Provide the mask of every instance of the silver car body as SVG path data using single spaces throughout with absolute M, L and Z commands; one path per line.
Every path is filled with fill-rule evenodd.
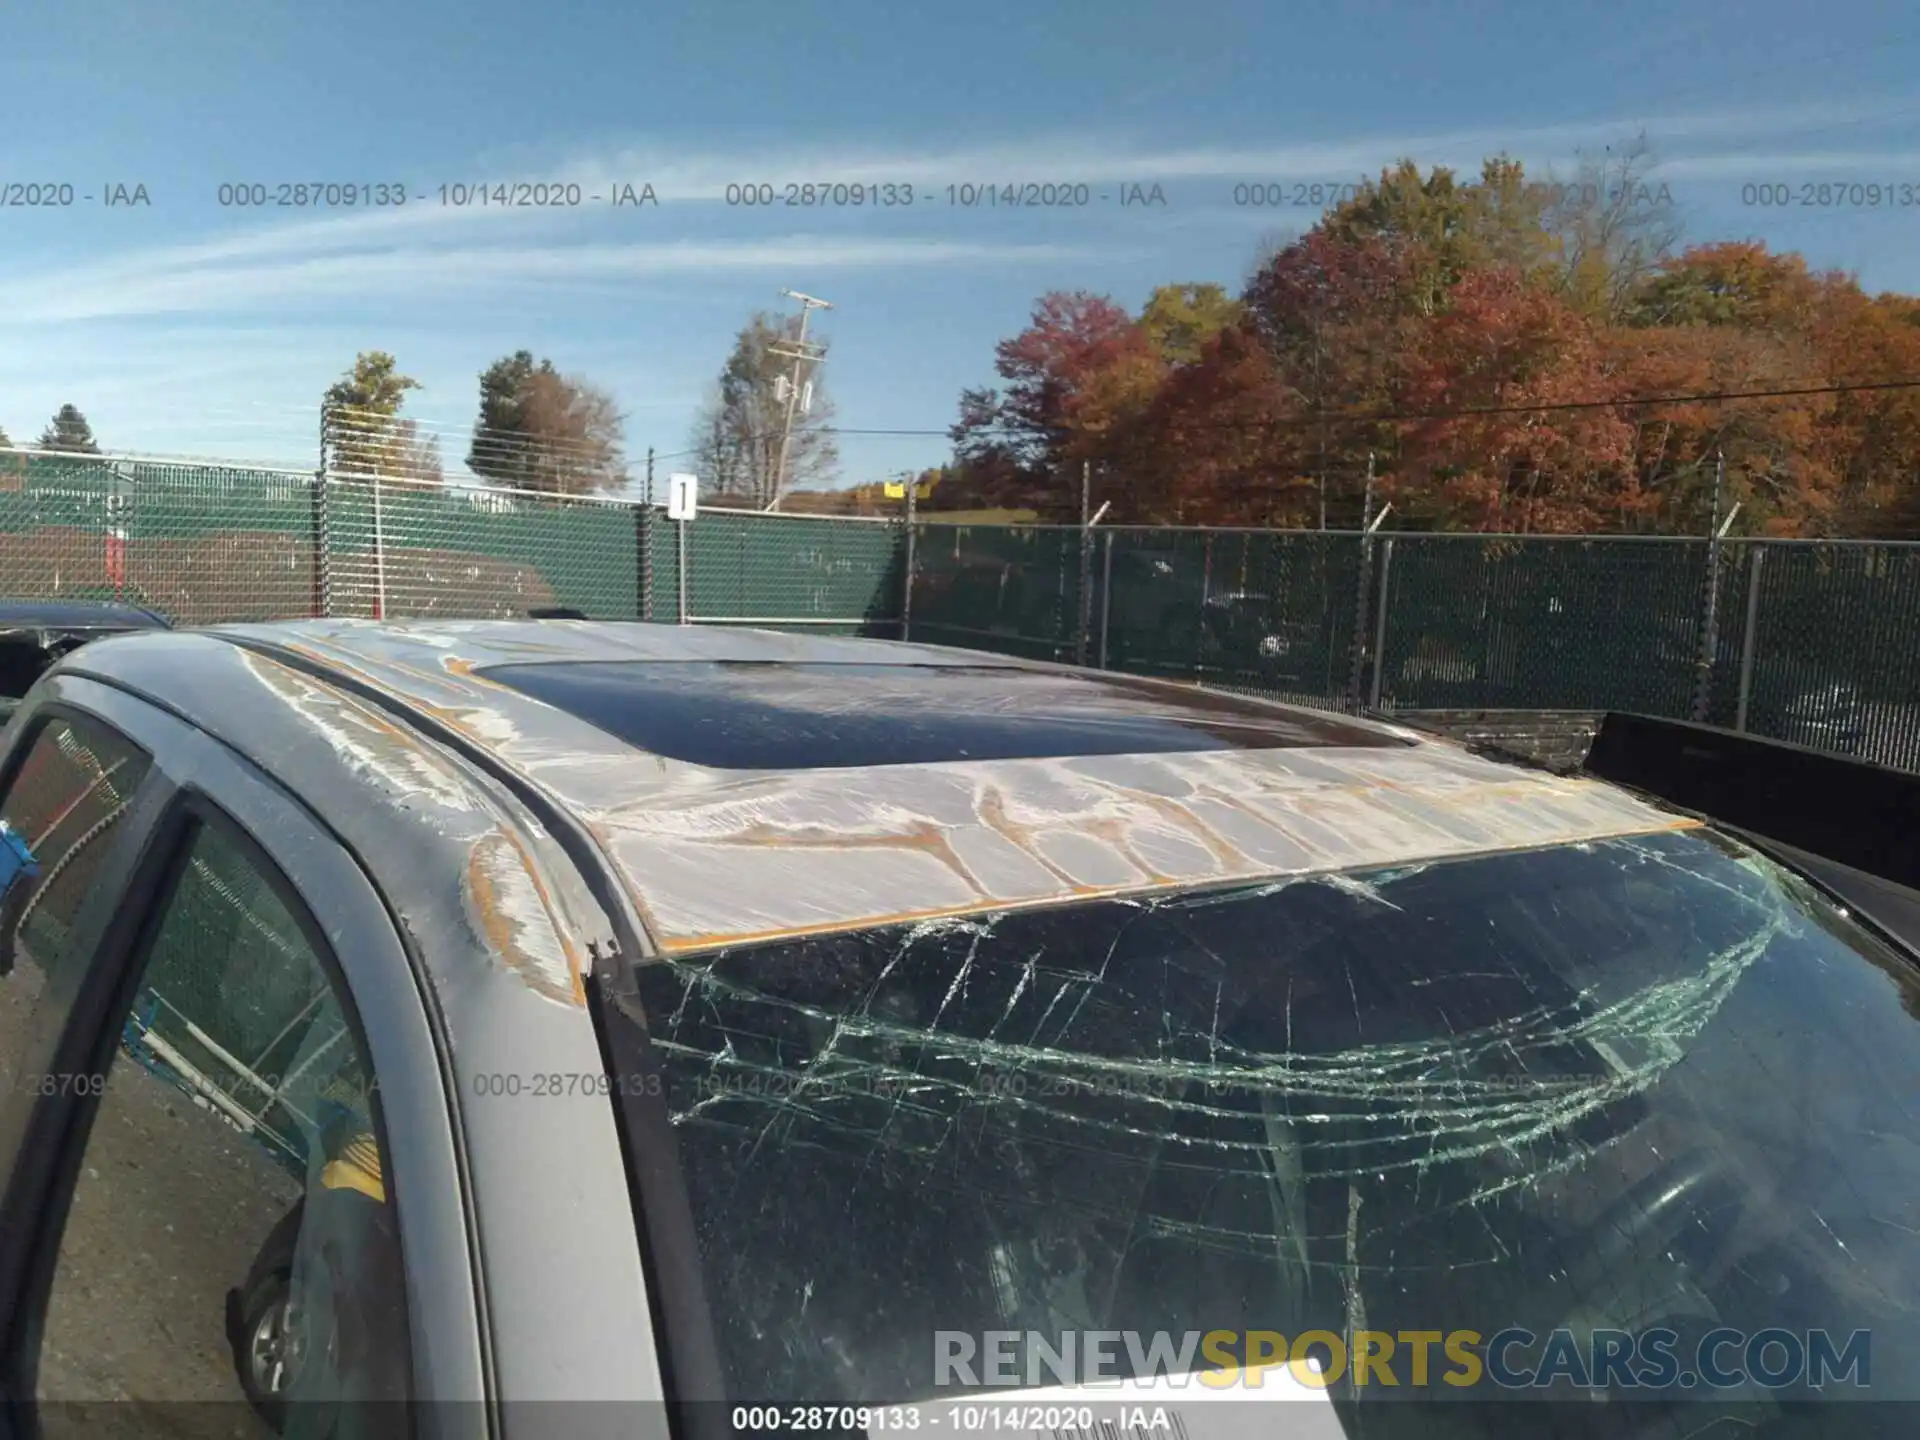
M 966 665 L 1038 672 L 1033 682 L 1083 688 L 1101 677 L 1060 667 L 888 642 L 628 623 L 310 621 L 102 639 L 63 661 L 30 703 L 63 703 L 96 713 L 149 748 L 171 783 L 202 788 L 254 833 L 300 887 L 328 932 L 363 1015 L 384 1102 L 415 1330 L 416 1391 L 424 1400 L 647 1401 L 661 1397 L 648 1288 L 614 1110 L 604 1095 L 472 1099 L 484 1076 L 502 1073 L 578 1076 L 605 1070 L 583 983 L 595 959 L 632 935 L 645 958 L 776 936 L 1258 877 L 1359 868 L 1674 829 L 1696 824 L 1603 784 L 1503 766 L 1411 732 L 1340 718 L 1390 743 L 776 771 L 710 769 L 648 753 L 486 677 L 487 666 L 549 661 L 760 661 L 889 665 L 910 693 L 917 667 Z

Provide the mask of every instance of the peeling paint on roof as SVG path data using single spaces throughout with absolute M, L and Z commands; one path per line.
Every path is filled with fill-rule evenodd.
M 473 673 L 483 666 L 529 660 L 849 660 L 868 664 L 1005 663 L 930 647 L 633 623 L 487 622 L 378 626 L 362 621 L 228 627 L 391 691 L 509 764 L 583 818 L 600 841 L 662 952 L 675 953 L 769 937 L 1136 891 L 1399 864 L 1681 828 L 1693 824 L 1600 782 L 1514 769 L 1419 735 L 1415 747 L 1250 750 L 900 765 L 861 770 L 717 771 L 641 753 L 585 722 Z M 495 839 L 473 850 L 468 874 L 485 878 L 492 920 L 533 984 L 567 988 L 579 965 L 517 928 L 544 911 L 537 882 L 524 885 Z M 327 724 L 365 748 L 338 705 L 303 696 L 296 706 L 309 723 Z M 387 778 L 434 793 L 428 779 L 404 768 Z
M 439 757 L 423 751 L 414 736 L 390 718 L 301 673 L 247 652 L 243 662 L 261 683 L 288 703 L 335 751 L 350 770 L 396 794 L 417 794 L 432 806 L 465 813 L 474 807 L 469 788 Z
M 582 885 L 574 867 L 533 815 L 506 796 L 490 799 L 452 757 L 374 707 L 257 652 L 238 651 L 243 669 L 284 706 L 301 728 L 320 737 L 360 779 L 373 803 L 390 808 L 395 823 L 420 825 L 433 836 L 433 847 L 456 858 L 460 906 L 483 949 L 543 996 L 572 1005 L 585 1005 L 583 937 L 611 937 L 609 927 Z
M 539 868 L 510 835 L 495 831 L 472 844 L 462 886 L 476 930 L 488 940 L 494 952 L 544 995 L 576 1004 L 586 1004 L 582 968 L 576 948 L 569 945 L 565 929 L 556 924 Z

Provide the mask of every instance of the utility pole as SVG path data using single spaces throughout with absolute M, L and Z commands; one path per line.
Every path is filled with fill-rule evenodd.
M 792 377 L 780 377 L 784 382 L 786 407 L 782 435 L 771 500 L 767 508 L 769 512 L 777 510 L 785 485 L 796 407 L 802 401 L 803 367 L 810 361 L 817 363 L 820 358 L 818 346 L 809 347 L 806 338 L 811 311 L 815 308 L 832 309 L 832 303 L 785 288 L 783 296 L 799 301 L 802 307 L 798 335 L 794 346 L 791 350 L 769 345 L 769 352 L 795 360 Z M 810 409 L 811 389 L 807 386 L 807 404 Z

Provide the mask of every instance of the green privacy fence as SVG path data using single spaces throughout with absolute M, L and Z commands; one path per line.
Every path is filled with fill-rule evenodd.
M 971 527 L 928 524 L 916 530 L 910 638 L 1045 658 L 1088 657 L 1089 663 L 1350 709 L 1628 710 L 1721 725 L 1920 770 L 1920 543 L 1440 534 Z M 1091 593 L 1084 612 L 1071 603 L 1083 573 Z
M 488 618 L 562 605 L 598 618 L 722 624 L 880 636 L 1176 678 L 1347 709 L 1623 709 L 1706 721 L 1920 769 L 1920 544 L 1654 538 L 955 525 L 706 510 L 682 526 L 656 507 L 615 499 L 415 485 L 257 468 L 14 452 L 0 454 L 0 596 L 125 598 L 190 624 L 314 615 Z
M 397 618 L 514 616 L 540 606 L 564 606 L 601 618 L 752 622 L 865 634 L 897 634 L 904 573 L 900 527 L 879 521 L 702 511 L 684 534 L 655 507 L 609 498 L 419 485 L 282 470 L 0 451 L 0 598 L 118 599 L 151 607 L 179 623 L 200 624 L 319 615 Z M 677 562 L 683 545 L 689 560 L 684 607 Z
M 910 626 L 914 640 L 1057 661 L 1073 661 L 1079 649 L 1082 532 L 1078 528 L 1046 526 L 955 526 L 935 524 L 916 527 Z
M 687 619 L 701 623 L 764 623 L 897 634 L 904 572 L 899 527 L 882 522 L 750 513 L 706 511 L 686 527 Z M 656 591 L 655 618 L 678 618 L 678 523 L 661 519 L 657 526 L 665 541 L 667 585 Z
M 652 507 L 602 498 L 416 486 L 262 469 L 0 452 L 0 596 L 129 599 L 186 624 L 305 616 L 490 617 L 559 604 L 598 618 L 758 626 L 890 637 L 1187 680 L 1341 709 L 1624 710 L 1695 719 L 1920 770 L 1920 544 L 1736 540 L 916 524 L 704 510 L 684 526 Z M 307 1128 L 288 1106 L 287 1078 L 339 1022 L 299 952 L 298 928 L 239 855 L 216 847 L 197 856 L 127 1032 L 132 1053 L 204 1098 L 297 1169 Z M 319 1101 L 352 1108 L 352 1085 Z
M 639 618 L 642 605 L 640 536 L 634 507 L 603 499 L 336 481 L 324 487 L 323 525 L 325 613 L 368 618 L 506 618 L 536 606 L 566 606 L 606 618 Z

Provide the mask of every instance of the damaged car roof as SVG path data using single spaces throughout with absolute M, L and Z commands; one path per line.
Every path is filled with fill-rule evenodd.
M 671 954 L 782 936 L 1133 892 L 1411 862 L 1684 828 L 1696 824 L 1600 782 L 1521 770 L 1391 726 L 1157 682 L 916 644 L 637 622 L 503 621 L 392 623 L 319 620 L 225 627 L 180 641 L 234 644 L 382 699 L 453 733 L 575 814 L 597 840 L 659 952 Z M 302 724 L 326 725 L 327 715 L 289 703 Z

